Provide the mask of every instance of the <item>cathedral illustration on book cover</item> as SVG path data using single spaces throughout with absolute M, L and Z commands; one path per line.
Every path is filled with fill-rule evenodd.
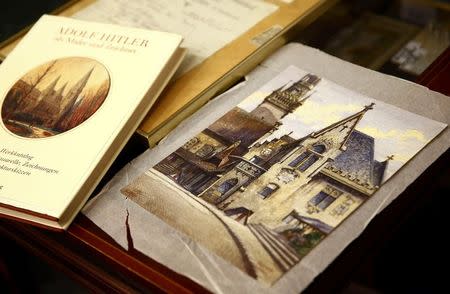
M 399 168 L 399 163 L 404 160 L 403 147 L 396 153 L 390 153 L 393 149 L 377 146 L 378 141 L 385 146 L 388 139 L 378 135 L 370 125 L 375 116 L 369 119 L 369 125 L 358 127 L 377 106 L 372 98 L 350 104 L 318 103 L 313 101 L 331 93 L 325 84 L 320 92 L 317 88 L 320 83 L 328 82 L 313 74 L 305 74 L 300 78 L 286 83 L 267 94 L 248 98 L 164 159 L 143 175 L 122 190 L 127 197 L 255 278 L 271 284 L 291 268 L 365 201 L 370 198 L 390 175 Z M 413 139 L 418 133 L 408 136 L 413 130 L 405 129 L 406 140 Z M 395 159 L 399 156 L 388 175 L 388 167 Z M 315 118 L 322 122 L 321 127 L 315 127 Z M 334 118 L 338 110 L 347 114 Z M 182 216 L 175 211 L 183 211 Z M 377 147 L 381 154 L 376 154 Z
M 51 61 L 32 69 L 16 82 L 8 92 L 4 100 L 1 111 L 3 124 L 11 132 L 22 137 L 36 138 L 49 137 L 65 132 L 81 124 L 97 111 L 107 97 L 110 85 L 110 77 L 105 67 L 97 61 L 89 58 L 79 57 L 68 57 Z

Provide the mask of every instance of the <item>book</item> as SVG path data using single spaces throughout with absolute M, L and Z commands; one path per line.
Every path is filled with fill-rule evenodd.
M 227 293 L 254 291 L 265 293 L 300 292 L 354 239 L 361 233 L 373 217 L 388 205 L 437 158 L 448 149 L 450 142 L 449 119 L 450 100 L 445 96 L 409 82 L 360 67 L 299 44 L 289 44 L 278 51 L 249 74 L 244 82 L 217 97 L 181 124 L 160 143 L 137 158 L 119 172 L 104 191 L 87 204 L 83 213 L 92 221 L 126 249 L 140 252 L 195 281 L 212 292 Z
M 1 125 L 0 132 L 0 214 L 55 229 L 66 229 L 115 158 L 125 144 L 178 67 L 184 55 L 184 50 L 179 47 L 183 37 L 175 34 L 76 20 L 63 17 L 43 15 L 0 66 Z

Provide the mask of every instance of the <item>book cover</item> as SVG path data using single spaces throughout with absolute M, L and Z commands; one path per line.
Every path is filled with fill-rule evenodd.
M 173 34 L 88 22 L 53 16 L 43 16 L 2 64 L 0 70 L 1 123 L 0 132 L 0 189 L 1 213 L 33 222 L 37 221 L 46 226 L 65 228 L 87 198 L 92 190 L 156 98 L 181 60 L 178 48 L 182 37 Z

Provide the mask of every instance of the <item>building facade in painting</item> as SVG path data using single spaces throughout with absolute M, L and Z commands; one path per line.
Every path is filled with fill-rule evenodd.
M 344 219 L 368 197 L 374 193 L 381 183 L 387 161 L 379 162 L 373 159 L 374 151 L 374 139 L 354 129 L 365 113 L 371 109 L 372 105 L 365 107 L 359 112 L 319 131 L 297 140 L 285 135 L 285 136 L 253 145 L 244 156 L 232 156 L 236 161 L 232 168 L 198 196 L 206 201 L 215 205 L 227 215 L 246 223 L 263 224 L 273 229 L 300 221 L 308 223 L 327 234 Z
M 320 80 L 317 76 L 308 74 L 298 81 L 279 88 L 266 97 L 263 102 L 250 112 L 236 107 L 173 153 L 157 164 L 154 168 L 187 191 L 189 195 L 203 200 L 213 205 L 226 216 L 246 226 L 264 247 L 283 272 L 291 267 L 376 191 L 381 184 L 388 160 L 381 162 L 374 160 L 375 143 L 373 138 L 355 129 L 366 113 L 374 107 L 373 103 L 364 107 L 359 111 L 320 130 L 313 132 L 302 138 L 295 139 L 289 133 L 275 139 L 273 133 L 280 127 L 282 118 L 302 106 Z
M 241 156 L 248 152 L 248 148 L 255 142 L 272 133 L 279 127 L 282 118 L 302 105 L 309 96 L 314 87 L 321 80 L 316 76 L 309 74 L 297 82 L 289 84 L 274 91 L 264 99 L 262 103 L 252 111 L 248 112 L 238 107 L 234 108 L 206 129 L 190 140 L 184 145 L 157 165 L 155 169 L 169 176 L 185 189 L 195 195 L 200 194 L 218 179 L 220 175 L 226 173 L 236 162 L 230 156 Z

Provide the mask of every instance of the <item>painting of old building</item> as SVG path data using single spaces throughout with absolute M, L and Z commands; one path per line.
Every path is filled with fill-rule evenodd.
M 77 126 L 94 114 L 104 101 L 109 91 L 110 83 L 109 74 L 104 66 L 97 61 L 92 59 L 79 57 L 69 57 L 51 61 L 32 69 L 17 81 L 7 94 L 3 102 L 1 111 L 3 123 L 8 130 L 17 135 L 24 137 L 37 138 L 48 137 L 62 133 Z
M 122 190 L 125 196 L 253 277 L 272 284 L 296 264 L 366 201 L 372 197 L 383 183 L 436 134 L 439 128 L 432 122 L 370 98 L 349 91 L 317 76 L 294 68 L 278 77 L 263 90 L 249 97 L 176 150 Z M 183 211 L 182 215 L 171 212 L 171 207 L 176 211 Z
M 316 75 L 307 75 L 299 81 L 285 85 L 274 91 L 257 107 L 253 111 L 248 112 L 240 108 L 236 107 L 195 137 L 190 140 L 183 146 L 154 168 L 169 176 L 196 196 L 201 193 L 219 178 L 218 176 L 229 170 L 232 166 L 236 166 L 236 156 L 243 156 L 252 144 L 266 135 L 270 134 L 278 128 L 280 119 L 292 112 L 306 100 L 314 87 L 320 80 Z
M 387 162 L 381 163 L 373 159 L 373 138 L 354 130 L 356 125 L 373 106 L 372 103 L 356 113 L 317 132 L 296 140 L 288 137 L 262 142 L 251 147 L 248 152 L 241 157 L 235 157 L 235 165 L 198 196 L 227 213 L 238 208 L 244 208 L 252 213 L 245 222 L 265 225 L 272 229 L 278 229 L 289 214 L 296 212 L 301 221 L 314 226 L 328 234 L 337 225 L 352 211 L 377 189 L 380 183 Z M 330 213 L 336 208 L 336 213 Z

